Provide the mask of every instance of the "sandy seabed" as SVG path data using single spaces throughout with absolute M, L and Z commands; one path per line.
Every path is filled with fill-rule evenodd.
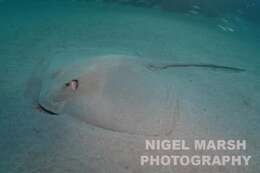
M 52 173 L 81 172 L 114 173 L 112 172 L 129 173 L 155 172 L 168 173 L 208 172 L 217 173 L 260 173 L 259 133 L 260 114 L 260 88 L 259 73 L 260 55 L 259 46 L 260 38 L 259 27 L 253 24 L 242 20 L 237 26 L 234 32 L 225 32 L 218 27 L 218 20 L 201 17 L 195 18 L 191 16 L 162 12 L 157 9 L 147 9 L 80 1 L 52 1 L 16 2 L 7 0 L 0 3 L 0 61 L 1 88 L 0 101 L 0 132 L 1 136 L 0 145 L 0 172 L 11 173 L 38 173 L 47 172 Z M 248 146 L 246 153 L 252 156 L 250 163 L 247 167 L 236 167 L 232 166 L 218 167 L 160 166 L 156 167 L 140 166 L 139 156 L 145 154 L 144 143 L 145 139 L 162 138 L 158 136 L 155 137 L 120 133 L 99 128 L 80 121 L 67 114 L 56 116 L 52 116 L 38 110 L 35 101 L 39 93 L 37 89 L 39 82 L 30 80 L 41 64 L 41 60 L 58 61 L 54 58 L 64 56 L 61 63 L 68 64 L 73 60 L 86 55 L 91 56 L 111 53 L 130 54 L 142 58 L 147 58 L 153 61 L 164 61 L 178 63 L 192 63 L 203 62 L 228 65 L 245 68 L 247 72 L 239 73 L 231 73 L 219 71 L 192 69 L 179 69 L 163 72 L 166 80 L 173 82 L 177 106 L 175 111 L 176 119 L 173 129 L 173 133 L 166 137 L 170 139 L 183 138 L 191 142 L 194 138 L 223 139 L 246 139 Z M 66 52 L 70 52 L 68 57 Z

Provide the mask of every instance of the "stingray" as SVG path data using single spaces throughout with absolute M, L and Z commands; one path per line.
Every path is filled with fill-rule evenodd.
M 108 130 L 130 134 L 149 135 L 165 135 L 171 133 L 174 129 L 178 116 L 178 103 L 177 96 L 174 90 L 174 86 L 161 77 L 155 71 L 166 70 L 170 68 L 183 67 L 208 68 L 213 69 L 227 70 L 241 73 L 244 69 L 226 66 L 220 66 L 212 64 L 156 64 L 141 62 L 136 58 L 119 55 L 106 55 L 84 60 L 78 64 L 74 64 L 69 67 L 58 67 L 50 63 L 43 72 L 41 78 L 41 87 L 38 95 L 37 102 L 39 106 L 44 112 L 57 115 L 68 114 L 88 124 Z

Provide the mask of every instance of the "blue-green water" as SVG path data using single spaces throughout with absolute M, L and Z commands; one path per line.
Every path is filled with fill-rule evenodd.
M 225 1 L 187 0 L 183 1 L 169 0 L 154 0 L 132 1 L 110 0 L 98 1 L 76 0 L 42 0 L 30 1 L 0 0 L 0 104 L 0 172 L 9 173 L 23 172 L 27 173 L 92 172 L 183 172 L 229 172 L 258 173 L 260 169 L 259 165 L 260 157 L 259 125 L 260 121 L 260 82 L 259 78 L 260 54 L 260 6 L 259 1 L 245 1 L 239 0 Z M 194 138 L 231 139 L 246 139 L 248 147 L 246 153 L 253 156 L 248 167 L 171 168 L 141 167 L 138 163 L 137 155 L 143 152 L 143 141 L 148 137 L 117 133 L 91 126 L 83 122 L 74 119 L 69 113 L 59 116 L 52 116 L 40 111 L 37 107 L 37 100 L 39 93 L 38 87 L 43 77 L 36 80 L 31 80 L 40 69 L 45 72 L 43 60 L 53 64 L 57 63 L 65 69 L 72 63 L 81 62 L 81 58 L 110 54 L 121 54 L 134 56 L 141 60 L 158 63 L 203 63 L 224 65 L 242 68 L 247 71 L 240 73 L 231 73 L 223 71 L 203 69 L 181 69 L 162 72 L 165 79 L 173 84 L 179 105 L 173 112 L 181 117 L 174 129 L 174 135 L 170 138 L 184 138 L 190 140 Z

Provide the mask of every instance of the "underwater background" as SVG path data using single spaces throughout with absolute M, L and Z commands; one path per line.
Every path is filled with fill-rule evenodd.
M 228 172 L 258 173 L 260 169 L 260 125 L 260 0 L 102 0 L 0 0 L 0 138 L 0 172 L 7 173 L 21 173 L 96 172 L 100 173 L 105 172 L 211 172 L 215 173 Z M 71 116 L 51 116 L 37 110 L 37 104 L 35 100 L 39 91 L 35 87 L 40 83 L 31 81 L 32 76 L 42 67 L 42 59 L 49 61 L 55 60 L 68 64 L 79 57 L 112 54 L 130 54 L 141 59 L 148 59 L 155 62 L 194 63 L 218 64 L 242 68 L 246 70 L 241 74 L 221 72 L 212 70 L 184 69 L 173 70 L 166 74 L 168 80 L 172 80 L 181 103 L 185 109 L 179 113 L 185 117 L 176 136 L 180 138 L 205 137 L 234 139 L 246 139 L 248 144 L 248 153 L 252 155 L 252 161 L 248 167 L 207 169 L 199 168 L 173 168 L 165 170 L 161 168 L 143 168 L 136 164 L 133 154 L 142 152 L 143 137 L 104 131 L 74 120 Z M 63 52 L 70 52 L 65 55 L 63 60 Z

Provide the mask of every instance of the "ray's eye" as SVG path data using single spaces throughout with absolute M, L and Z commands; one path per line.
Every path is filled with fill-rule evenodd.
M 70 85 L 70 82 L 69 82 L 64 85 L 67 87 L 71 86 Z
M 77 79 L 74 79 L 70 81 L 65 84 L 65 87 L 68 87 L 74 91 L 78 89 L 79 83 Z

